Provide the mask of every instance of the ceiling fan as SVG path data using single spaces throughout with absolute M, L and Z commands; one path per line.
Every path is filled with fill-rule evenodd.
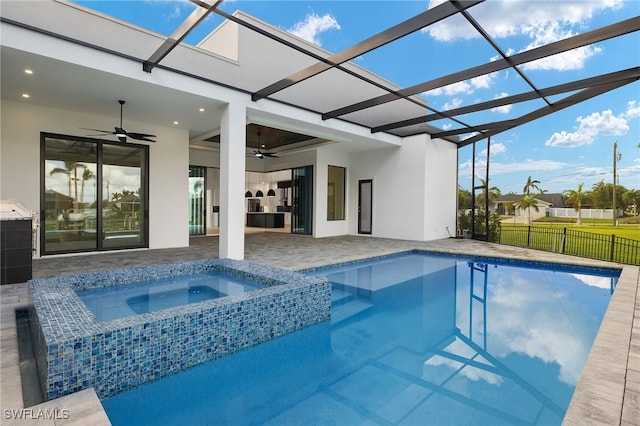
M 278 156 L 276 154 L 259 150 L 254 150 L 253 152 L 255 157 L 263 159 L 263 158 L 267 157 L 274 158 L 278 158 Z
M 127 141 L 127 137 L 132 139 L 145 141 L 150 142 L 157 142 L 148 137 L 156 137 L 155 135 L 140 133 L 128 132 L 122 128 L 122 124 L 123 106 L 126 102 L 123 100 L 118 100 L 120 107 L 120 127 L 114 127 L 114 131 L 112 132 L 106 130 L 86 128 L 82 128 L 82 129 L 95 131 L 103 133 L 87 136 L 103 136 L 112 134 L 117 136 L 118 139 L 123 143 Z
M 274 158 L 278 158 L 279 157 L 275 154 L 270 152 L 263 151 L 259 149 L 253 151 L 253 156 L 257 157 L 258 158 L 263 159 L 266 157 Z M 261 144 L 261 133 L 259 130 L 257 134 L 258 138 L 258 146 L 259 146 L 263 148 L 266 146 Z

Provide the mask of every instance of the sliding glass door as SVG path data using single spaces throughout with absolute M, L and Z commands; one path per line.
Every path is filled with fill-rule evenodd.
M 101 221 L 102 227 L 101 239 L 102 243 L 100 249 L 109 249 L 145 246 L 148 223 L 148 212 L 146 174 L 147 147 L 127 144 L 101 144 L 101 152 L 103 200 Z
M 147 176 L 148 146 L 122 143 L 113 143 L 91 139 L 43 133 L 41 137 L 41 254 L 50 254 L 141 247 L 147 247 L 148 222 L 148 180 Z
M 206 218 L 205 197 L 206 167 L 190 166 L 189 171 L 189 235 L 202 235 L 206 234 Z
M 307 235 L 312 235 L 313 188 L 313 166 L 305 166 L 292 169 L 292 194 L 291 233 Z

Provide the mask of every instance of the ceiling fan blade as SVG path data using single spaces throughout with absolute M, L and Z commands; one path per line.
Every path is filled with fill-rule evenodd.
M 128 136 L 132 138 L 132 139 L 144 141 L 151 142 L 155 142 L 157 141 L 141 136 L 142 135 L 133 136 L 133 135 L 129 133 Z M 152 134 L 151 136 L 153 136 Z
M 82 127 L 79 129 L 89 130 L 98 132 L 102 132 L 102 134 L 106 135 L 110 134 L 114 134 L 116 133 L 109 131 L 100 129 L 86 128 L 82 128 Z
M 279 158 L 276 154 L 267 152 L 263 152 L 262 155 L 268 157 L 275 158 Z
M 155 137 L 157 136 L 152 134 L 137 133 L 131 132 L 127 132 L 127 135 L 132 138 L 135 139 L 144 140 L 144 138 Z

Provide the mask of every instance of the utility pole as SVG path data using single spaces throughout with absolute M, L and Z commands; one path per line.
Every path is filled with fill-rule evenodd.
M 616 189 L 617 167 L 617 163 L 621 158 L 621 154 L 617 153 L 617 142 L 614 142 L 613 149 L 613 185 L 612 192 L 613 198 L 612 202 L 613 210 L 613 226 L 617 226 L 617 219 L 616 198 Z

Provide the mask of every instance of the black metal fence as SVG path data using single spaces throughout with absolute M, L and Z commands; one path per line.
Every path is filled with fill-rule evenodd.
M 640 265 L 640 240 L 637 240 L 610 235 L 573 230 L 568 228 L 554 228 L 538 226 L 519 226 L 502 224 L 499 229 L 496 242 L 503 244 L 530 248 L 620 263 L 636 265 Z

